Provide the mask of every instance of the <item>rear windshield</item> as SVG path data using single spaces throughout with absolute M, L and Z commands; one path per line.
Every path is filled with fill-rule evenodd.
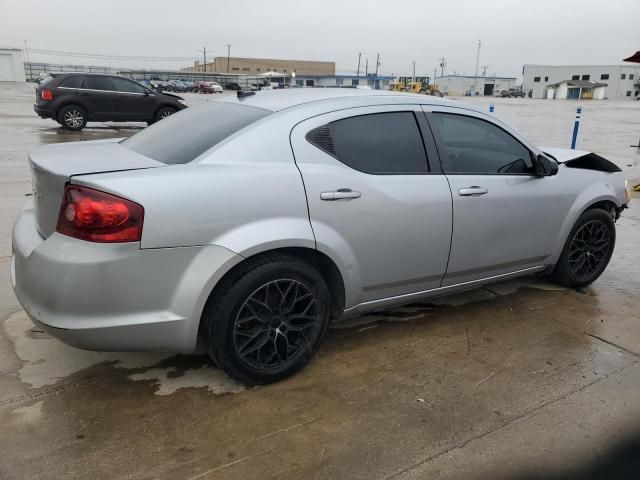
M 273 112 L 259 108 L 220 101 L 210 101 L 205 104 L 188 108 L 166 118 L 123 141 L 123 145 L 140 154 L 166 164 L 184 164 L 190 162 L 209 149 L 229 136 L 256 121 Z

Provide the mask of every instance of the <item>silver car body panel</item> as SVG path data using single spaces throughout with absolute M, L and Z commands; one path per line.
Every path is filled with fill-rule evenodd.
M 307 130 L 333 119 L 369 112 L 406 110 L 443 111 L 450 109 L 497 123 L 538 155 L 543 152 L 498 120 L 463 104 L 428 96 L 345 89 L 301 89 L 288 91 L 268 91 L 240 99 L 223 99 L 269 109 L 275 112 L 228 137 L 188 164 L 167 166 L 137 154 L 112 141 L 45 147 L 31 157 L 44 174 L 36 179 L 37 207 L 29 200 L 13 228 L 13 277 L 15 293 L 31 318 L 62 340 L 89 349 L 194 351 L 202 310 L 213 287 L 231 268 L 254 254 L 285 247 L 316 249 L 327 255 L 337 266 L 345 285 L 345 316 L 466 289 L 497 280 L 539 271 L 555 262 L 578 215 L 595 202 L 607 200 L 620 207 L 626 199 L 621 175 L 562 166 L 554 177 L 451 175 L 440 174 L 382 176 L 358 173 L 305 141 Z M 63 184 L 68 181 L 93 187 L 140 203 L 146 209 L 141 243 L 127 244 L 93 244 L 54 233 Z M 348 187 L 363 194 L 355 201 L 321 202 L 319 193 Z M 479 183 L 486 185 L 490 194 L 479 198 L 458 197 L 457 189 Z M 559 158 L 563 152 L 544 150 Z
M 347 117 L 389 111 L 415 111 L 421 113 L 419 105 L 387 106 L 353 108 L 316 116 L 295 126 L 291 134 L 291 142 L 298 166 L 304 180 L 311 221 L 318 249 L 339 263 L 341 270 L 347 272 L 346 304 L 350 306 L 363 302 L 439 287 L 446 269 L 450 243 L 452 215 L 450 190 L 445 176 L 440 174 L 373 175 L 356 171 L 309 143 L 304 136 L 308 131 L 327 123 Z M 350 201 L 323 201 L 320 193 L 346 188 L 360 193 L 361 197 Z

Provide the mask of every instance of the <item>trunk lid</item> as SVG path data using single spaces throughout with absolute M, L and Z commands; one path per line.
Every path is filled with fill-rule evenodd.
M 92 141 L 49 145 L 36 150 L 30 154 L 29 160 L 32 176 L 32 184 L 37 226 L 39 232 L 45 239 L 55 231 L 65 185 L 72 177 L 89 174 L 162 167 L 166 165 L 130 150 L 118 143 L 122 139 L 111 139 Z

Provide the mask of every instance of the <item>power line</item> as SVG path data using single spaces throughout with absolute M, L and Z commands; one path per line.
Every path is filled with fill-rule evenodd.
M 29 48 L 30 53 L 36 53 L 44 55 L 90 58 L 117 59 L 122 60 L 139 60 L 162 61 L 174 61 L 193 60 L 193 57 L 168 57 L 146 56 L 124 55 L 97 54 L 93 53 L 74 52 L 57 50 L 37 49 Z

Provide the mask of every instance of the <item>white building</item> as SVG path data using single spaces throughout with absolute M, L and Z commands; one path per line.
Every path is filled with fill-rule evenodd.
M 567 81 L 593 81 L 607 84 L 603 91 L 603 99 L 634 99 L 640 95 L 640 63 L 636 66 L 632 65 L 568 66 L 533 65 L 523 65 L 523 90 L 531 93 L 532 98 L 547 98 L 549 88 L 553 85 Z
M 469 92 L 473 95 L 492 96 L 496 90 L 506 90 L 516 88 L 516 77 L 480 76 L 446 75 L 435 78 L 435 83 L 439 91 L 446 95 L 453 96 L 463 96 Z
M 561 82 L 547 86 L 547 99 L 597 99 L 601 100 L 604 99 L 604 91 L 608 84 L 589 80 L 566 80 Z
M 24 67 L 22 52 L 20 49 L 10 48 L 0 48 L 0 81 L 17 82 L 26 82 Z

